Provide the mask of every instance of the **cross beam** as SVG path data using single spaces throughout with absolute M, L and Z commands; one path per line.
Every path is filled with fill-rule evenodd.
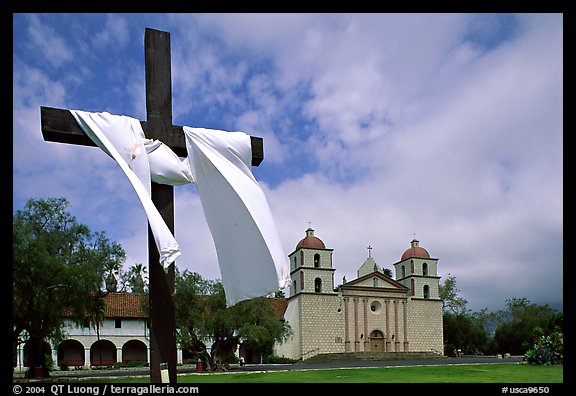
M 140 121 L 146 138 L 157 139 L 167 145 L 180 157 L 188 156 L 182 127 L 172 124 L 171 64 L 170 57 L 170 33 L 146 28 L 145 33 L 146 103 L 147 121 Z M 148 250 L 150 286 L 150 379 L 153 384 L 165 381 L 160 364 L 167 364 L 169 383 L 176 383 L 176 334 L 173 297 L 174 293 L 175 267 L 173 262 L 165 272 L 159 261 L 159 255 L 150 226 L 148 226 Z M 68 110 L 41 106 L 41 128 L 44 139 L 48 141 L 88 146 L 96 146 L 84 132 Z M 174 204 L 173 187 L 152 182 L 151 198 L 171 232 L 174 232 Z M 263 139 L 258 137 L 251 137 L 252 151 L 252 165 L 257 166 L 263 161 Z
M 96 144 L 88 137 L 68 110 L 57 108 L 41 106 L 41 129 L 44 141 L 74 144 L 74 145 L 91 146 L 96 147 Z M 172 130 L 170 134 L 170 141 L 162 141 L 167 145 L 180 157 L 186 157 L 187 153 L 184 134 L 182 126 L 172 125 Z M 251 165 L 258 167 L 264 158 L 263 138 L 251 135 L 252 157 Z M 150 137 L 152 134 L 150 126 L 147 121 L 140 121 L 145 136 Z

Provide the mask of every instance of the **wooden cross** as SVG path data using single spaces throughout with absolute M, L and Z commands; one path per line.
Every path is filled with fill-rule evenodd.
M 170 50 L 170 33 L 146 28 L 145 33 L 146 104 L 147 114 L 147 121 L 140 121 L 146 138 L 159 140 L 167 145 L 180 157 L 187 157 L 187 151 L 182 126 L 172 125 L 171 61 Z M 176 335 L 173 294 L 174 294 L 175 266 L 173 262 L 165 272 L 160 263 L 159 255 L 150 226 L 148 226 L 148 233 L 150 321 L 150 379 L 152 383 L 162 383 L 161 363 L 167 364 L 170 383 L 176 383 L 176 366 L 177 362 Z M 68 110 L 46 107 L 41 107 L 41 122 L 43 138 L 47 141 L 89 146 L 97 146 L 84 132 Z M 174 201 L 173 186 L 151 183 L 151 198 L 171 232 L 174 233 Z M 252 165 L 257 166 L 263 161 L 263 139 L 251 136 L 252 152 Z

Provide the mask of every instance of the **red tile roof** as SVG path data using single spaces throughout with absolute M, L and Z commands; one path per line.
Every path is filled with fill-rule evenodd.
M 147 295 L 135 293 L 109 293 L 104 297 L 105 307 L 105 316 L 108 318 L 148 318 L 149 316 L 145 309 L 145 306 Z
M 428 259 L 431 257 L 430 256 L 426 249 L 423 248 L 419 246 L 419 241 L 415 239 L 411 241 L 411 247 L 406 250 L 401 257 L 401 261 L 403 261 L 410 257 L 423 258 Z
M 266 299 L 267 302 L 272 305 L 276 312 L 276 317 L 279 321 L 284 319 L 284 314 L 286 310 L 288 303 L 287 299 L 282 297 L 283 298 L 270 298 Z
M 323 241 L 314 235 L 314 230 L 309 227 L 306 231 L 306 237 L 299 241 L 297 245 L 295 250 L 299 250 L 300 248 L 321 249 L 327 249 Z

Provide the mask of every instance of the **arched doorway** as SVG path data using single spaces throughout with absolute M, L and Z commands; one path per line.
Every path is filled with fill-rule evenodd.
M 24 345 L 23 349 L 24 355 L 24 367 L 28 367 L 30 366 L 31 354 L 31 348 L 32 350 L 31 342 L 29 339 Z M 51 354 L 51 348 L 49 344 L 45 341 L 42 341 L 42 347 L 43 355 L 46 356 L 50 356 Z M 41 364 L 37 361 L 37 365 Z
M 147 347 L 145 343 L 139 340 L 130 340 L 123 345 L 122 350 L 122 362 L 125 364 L 132 362 L 141 362 L 146 363 L 148 362 L 147 353 Z
M 116 347 L 111 341 L 107 340 L 101 340 L 95 342 L 90 349 L 90 362 L 91 366 L 113 366 L 116 362 Z
M 59 344 L 57 352 L 57 363 L 59 367 L 66 366 L 77 366 L 84 366 L 85 361 L 84 352 L 84 347 L 79 341 L 70 339 L 66 340 Z
M 381 352 L 385 351 L 384 334 L 379 330 L 375 330 L 371 332 L 370 337 L 370 351 L 375 352 Z

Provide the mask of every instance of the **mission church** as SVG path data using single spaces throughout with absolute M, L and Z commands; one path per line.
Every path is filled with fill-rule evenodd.
M 298 242 L 294 251 L 289 254 L 291 279 L 290 294 L 284 318 L 290 324 L 293 334 L 287 341 L 276 346 L 275 355 L 293 359 L 306 359 L 322 353 L 365 352 L 431 352 L 443 355 L 443 302 L 439 296 L 439 279 L 437 268 L 438 259 L 432 258 L 416 239 L 412 240 L 409 247 L 394 264 L 395 278 L 390 278 L 371 256 L 369 247 L 369 256 L 357 270 L 357 278 L 334 287 L 333 249 L 327 248 L 323 241 L 314 235 L 314 230 L 308 227 L 305 238 Z

